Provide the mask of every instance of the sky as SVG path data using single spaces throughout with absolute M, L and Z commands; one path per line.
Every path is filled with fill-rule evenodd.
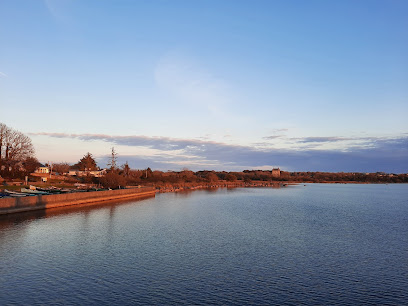
M 88 152 L 92 153 L 101 167 L 105 166 L 113 146 L 118 154 L 119 164 L 127 162 L 133 168 L 140 169 L 148 167 L 159 170 L 218 170 L 237 171 L 278 167 L 287 171 L 369 172 L 408 173 L 408 0 L 281 1 L 199 0 L 192 1 L 168 0 L 105 0 L 0 0 L 0 122 L 31 136 L 39 161 L 75 163 Z

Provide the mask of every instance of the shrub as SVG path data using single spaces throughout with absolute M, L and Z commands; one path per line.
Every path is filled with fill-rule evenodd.
M 116 189 L 120 187 L 124 187 L 126 185 L 126 181 L 124 177 L 116 173 L 111 172 L 111 173 L 106 174 L 105 176 L 100 178 L 100 182 L 104 188 L 107 188 Z

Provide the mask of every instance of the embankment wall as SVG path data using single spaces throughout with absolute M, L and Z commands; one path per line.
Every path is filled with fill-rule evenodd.
M 119 199 L 127 199 L 144 197 L 155 196 L 155 189 L 151 187 L 142 187 L 144 188 L 125 189 L 104 191 L 84 192 L 71 193 L 51 195 L 43 195 L 14 198 L 6 198 L 0 199 L 0 215 L 21 212 L 67 206 L 94 203 Z

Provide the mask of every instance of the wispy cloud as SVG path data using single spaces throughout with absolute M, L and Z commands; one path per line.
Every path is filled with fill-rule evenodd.
M 289 129 L 287 128 L 281 128 L 277 129 L 275 129 L 274 128 L 273 133 L 280 133 L 289 131 Z
M 289 130 L 288 128 L 280 128 L 276 129 L 273 129 L 271 132 L 272 135 L 270 135 L 262 137 L 262 139 L 268 140 L 272 140 L 285 137 L 286 132 L 290 131 Z
M 284 137 L 284 135 L 271 135 L 273 136 L 268 136 L 262 137 L 262 139 L 269 140 L 271 140 L 279 138 Z
M 355 138 L 339 137 L 305 137 L 303 138 L 291 138 L 291 139 L 301 143 L 313 143 L 334 142 L 344 141 L 353 140 L 360 140 Z
M 142 146 L 160 150 L 172 151 L 177 150 L 183 150 L 187 149 L 192 150 L 198 150 L 206 146 L 219 145 L 234 146 L 213 141 L 194 139 L 181 139 L 166 137 L 154 137 L 137 135 L 133 136 L 115 136 L 103 134 L 77 134 L 55 133 L 29 133 L 33 136 L 47 136 L 59 138 L 75 138 L 86 141 L 104 141 L 119 145 L 132 146 Z
M 307 150 L 311 149 L 318 150 L 347 151 L 357 148 L 377 147 L 381 143 L 385 141 L 387 142 L 391 142 L 395 139 L 399 139 L 406 134 L 402 134 L 398 137 L 353 137 L 331 136 L 298 137 L 289 137 L 285 135 L 272 135 L 263 137 L 264 140 L 278 140 L 278 145 L 292 149 L 303 150 Z M 273 145 L 277 142 L 262 142 L 258 144 L 264 146 Z
M 0 71 L 0 77 L 8 77 L 6 74 Z
M 401 173 L 407 171 L 406 166 L 408 162 L 408 136 L 389 138 L 372 138 L 371 146 L 351 147 L 348 151 L 330 150 L 292 150 L 274 149 L 266 147 L 247 146 L 234 144 L 228 144 L 214 141 L 191 139 L 178 139 L 167 137 L 133 136 L 115 136 L 100 134 L 75 134 L 53 133 L 32 133 L 32 137 L 36 135 L 63 138 L 74 138 L 85 141 L 103 141 L 118 145 L 137 147 L 145 147 L 158 150 L 158 154 L 134 157 L 126 156 L 127 160 L 137 160 L 140 166 L 142 160 L 145 164 L 160 165 L 161 169 L 179 169 L 183 166 L 188 166 L 194 169 L 218 169 L 235 170 L 271 166 L 280 166 L 286 169 L 305 171 L 358 171 L 365 172 L 380 171 Z
M 46 8 L 50 14 L 55 20 L 65 22 L 69 22 L 71 18 L 70 19 L 70 14 L 71 6 L 76 2 L 72 0 L 44 0 L 44 4 Z
M 155 69 L 155 80 L 159 87 L 172 94 L 178 99 L 184 103 L 207 110 L 214 115 L 218 115 L 222 112 L 222 108 L 231 101 L 230 95 L 227 84 L 224 80 L 214 75 L 191 57 L 180 52 L 175 52 L 167 54 L 161 58 Z

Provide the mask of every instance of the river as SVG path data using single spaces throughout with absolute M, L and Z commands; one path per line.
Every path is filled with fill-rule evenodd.
M 216 304 L 230 305 L 267 304 L 305 305 L 328 304 L 408 304 L 408 185 L 304 184 L 282 188 L 246 188 L 201 190 L 185 193 L 158 194 L 156 198 L 77 208 L 55 209 L 39 212 L 0 216 L 0 305 L 77 304 L 86 305 L 189 304 L 201 305 Z

